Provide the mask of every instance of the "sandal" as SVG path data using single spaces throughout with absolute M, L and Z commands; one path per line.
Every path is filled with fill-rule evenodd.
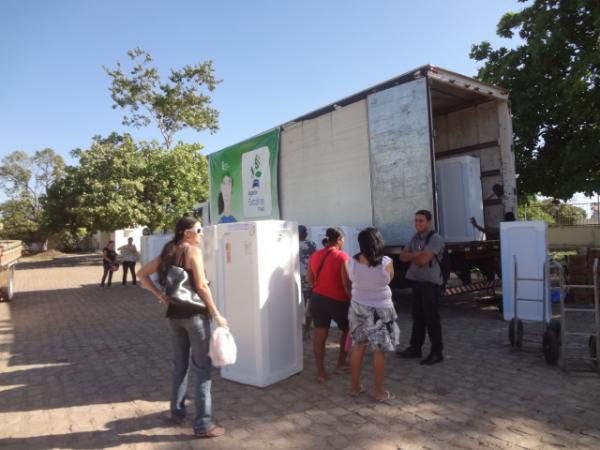
M 225 429 L 222 427 L 215 425 L 214 425 L 205 432 L 195 432 L 195 437 L 200 438 L 213 438 L 223 436 L 225 433 Z
M 384 393 L 384 397 L 380 399 L 377 399 L 375 396 L 374 399 L 375 401 L 381 403 L 387 403 L 392 400 L 396 399 L 396 395 L 395 394 L 391 392 L 386 390 Z

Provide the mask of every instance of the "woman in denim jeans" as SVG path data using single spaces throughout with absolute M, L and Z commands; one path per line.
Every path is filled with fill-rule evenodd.
M 208 355 L 210 336 L 210 318 L 214 319 L 218 326 L 227 327 L 227 321 L 219 312 L 212 297 L 205 275 L 202 253 L 198 247 L 202 236 L 202 227 L 195 217 L 183 217 L 177 222 L 174 238 L 165 245 L 160 256 L 143 267 L 138 274 L 142 286 L 151 291 L 161 303 L 167 305 L 166 315 L 170 323 L 173 347 L 173 371 L 169 421 L 178 424 L 182 423 L 186 413 L 185 402 L 187 391 L 188 371 L 190 364 L 197 377 L 194 398 L 196 409 L 196 416 L 193 425 L 195 436 L 208 438 L 222 436 L 225 430 L 212 421 L 211 386 L 211 362 Z M 158 273 L 159 284 L 165 286 L 167 272 L 171 265 L 179 265 L 187 271 L 197 292 L 207 306 L 208 314 L 202 314 L 184 307 L 170 304 L 167 297 L 150 279 L 151 274 Z

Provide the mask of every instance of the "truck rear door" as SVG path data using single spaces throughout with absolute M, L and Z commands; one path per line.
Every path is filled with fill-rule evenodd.
M 435 213 L 434 185 L 435 181 L 433 149 L 431 135 L 429 95 L 426 77 L 420 77 L 414 80 L 368 95 L 368 116 L 373 213 L 373 223 L 382 233 L 388 245 L 405 245 L 414 233 L 414 215 L 417 210 L 426 209 Z

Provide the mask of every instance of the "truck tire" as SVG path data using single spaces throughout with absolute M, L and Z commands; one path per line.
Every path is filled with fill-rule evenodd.
M 556 365 L 559 359 L 560 349 L 559 336 L 556 331 L 548 327 L 543 337 L 543 351 L 546 362 L 550 365 Z
M 521 320 L 513 318 L 509 324 L 509 340 L 512 347 L 519 350 L 522 346 L 523 338 L 523 324 Z
M 0 301 L 12 301 L 14 294 L 14 267 L 10 267 L 6 270 L 8 271 L 6 285 L 1 288 L 0 297 Z

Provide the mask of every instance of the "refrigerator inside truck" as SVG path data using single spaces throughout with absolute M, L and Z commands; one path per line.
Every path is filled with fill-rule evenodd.
M 484 240 L 484 233 L 475 228 L 469 221 L 472 216 L 480 226 L 484 226 L 484 211 L 482 193 L 480 159 L 472 156 L 460 156 L 436 161 L 436 181 L 437 187 L 440 233 L 444 238 L 446 242 L 464 242 Z

